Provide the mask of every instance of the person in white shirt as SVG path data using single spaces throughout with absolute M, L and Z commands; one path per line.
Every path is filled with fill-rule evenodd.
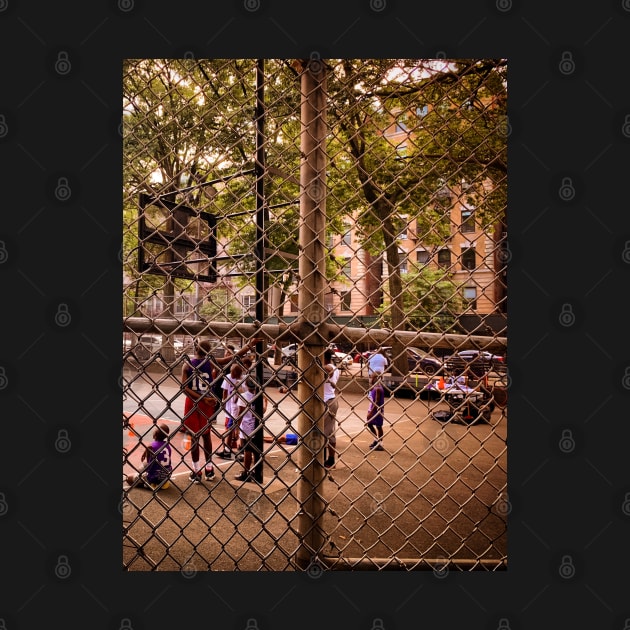
M 332 362 L 332 353 L 329 349 L 324 352 L 324 369 L 326 373 L 326 379 L 324 383 L 324 390 L 323 397 L 325 405 L 324 433 L 327 440 L 325 454 L 324 466 L 327 468 L 334 468 L 336 452 L 336 431 L 338 403 L 336 396 L 337 383 L 340 375 L 340 371 Z
M 224 377 L 221 387 L 223 393 L 223 397 L 222 401 L 225 412 L 225 432 L 222 437 L 223 451 L 218 453 L 218 456 L 227 459 L 231 459 L 232 453 L 238 446 L 238 433 L 235 428 L 235 419 L 238 414 L 238 396 L 237 391 L 244 377 L 243 372 L 243 367 L 240 363 L 236 362 L 231 365 L 229 374 Z
M 368 377 L 370 377 L 374 374 L 380 374 L 382 375 L 385 371 L 388 364 L 388 360 L 379 348 L 378 350 L 371 354 L 368 360 Z

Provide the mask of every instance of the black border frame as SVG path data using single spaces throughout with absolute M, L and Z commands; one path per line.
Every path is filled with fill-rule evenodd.
M 630 16 L 628 0 L 582 6 L 502 0 L 444 5 L 400 0 L 375 0 L 298 6 L 285 0 L 245 0 L 217 6 L 122 0 L 92 5 L 71 1 L 62 5 L 0 0 L 0 30 L 4 87 L 0 99 L 0 140 L 6 200 L 0 234 L 0 275 L 5 297 L 1 320 L 5 333 L 0 353 L 0 391 L 5 427 L 0 488 L 0 524 L 5 576 L 0 613 L 6 629 L 39 627 L 41 617 L 63 627 L 147 628 L 158 624 L 220 624 L 232 628 L 340 627 L 388 630 L 433 622 L 449 628 L 605 627 L 623 629 L 630 614 L 623 571 L 630 514 L 630 482 L 626 471 L 630 367 L 625 332 L 625 285 L 630 269 L 630 225 L 623 203 L 630 125 L 624 47 Z M 125 57 L 202 57 L 506 57 L 509 64 L 509 355 L 510 359 L 509 530 L 508 571 L 499 573 L 324 574 L 127 574 L 121 571 L 119 462 L 120 396 L 120 141 L 121 63 Z M 573 447 L 560 448 L 568 434 Z

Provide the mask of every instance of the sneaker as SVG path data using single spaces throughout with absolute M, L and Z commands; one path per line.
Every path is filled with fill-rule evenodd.
M 244 482 L 251 481 L 252 481 L 251 475 L 249 473 L 243 472 L 233 478 L 235 479 L 235 480 Z
M 324 462 L 324 467 L 329 469 L 335 467 L 335 462 L 333 457 L 328 457 Z
M 385 450 L 383 446 L 379 443 L 377 443 L 374 447 L 373 451 L 383 451 Z
M 201 483 L 202 479 L 202 476 L 200 471 L 196 473 L 194 471 L 190 473 L 189 478 L 190 481 L 196 483 Z
M 245 461 L 244 460 L 244 455 L 241 453 L 236 456 L 236 461 L 241 462 Z
M 214 468 L 210 469 L 205 469 L 205 479 L 209 481 L 210 480 L 214 479 L 215 475 Z
M 378 444 L 378 443 L 379 442 L 375 441 L 371 443 L 368 448 L 370 449 L 374 449 Z
M 232 454 L 231 451 L 227 451 L 225 450 L 219 453 L 218 452 L 218 456 L 224 459 L 231 459 Z
M 162 481 L 161 482 L 151 483 L 150 486 L 153 490 L 167 489 L 170 487 L 170 483 L 168 479 Z

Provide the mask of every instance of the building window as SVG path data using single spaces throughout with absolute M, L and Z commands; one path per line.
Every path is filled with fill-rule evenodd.
M 408 131 L 407 126 L 404 121 L 398 121 L 390 127 L 389 127 L 385 135 L 387 137 L 391 137 L 403 134 L 407 134 Z
M 426 105 L 421 105 L 423 106 L 418 106 L 416 109 L 416 114 L 418 118 L 421 118 L 427 115 L 428 111 L 428 106 Z
M 471 210 L 461 210 L 461 220 L 460 229 L 462 233 L 470 233 L 475 231 L 475 225 L 474 218 L 473 214 Z
M 145 305 L 144 309 L 150 317 L 157 317 L 161 316 L 165 309 L 164 303 L 160 297 L 154 295 L 150 299 Z
M 341 244 L 349 246 L 351 245 L 351 229 L 350 225 L 346 224 L 344 226 L 345 230 L 346 230 L 342 236 Z
M 477 291 L 476 287 L 464 287 L 463 292 L 463 296 L 464 300 L 470 309 L 476 310 L 477 306 L 476 305 Z
M 186 298 L 181 297 L 176 300 L 175 306 L 175 315 L 181 317 L 185 317 L 192 312 L 192 307 Z
M 449 211 L 453 204 L 453 198 L 449 189 L 443 186 L 440 190 L 438 190 L 433 199 L 433 205 L 436 210 L 440 210 L 444 212 Z
M 340 309 L 343 311 L 351 311 L 351 291 L 347 291 L 340 294 Z
M 399 247 L 398 250 L 399 258 L 399 262 L 398 267 L 400 273 L 408 273 L 408 257 L 407 253 L 404 249 Z
M 437 256 L 437 261 L 439 266 L 445 267 L 449 267 L 451 264 L 451 254 L 450 250 L 445 248 L 438 251 Z
M 255 308 L 255 303 L 256 299 L 255 295 L 243 295 L 242 298 L 243 312 L 250 314 L 254 314 Z
M 332 313 L 334 308 L 334 294 L 331 292 L 324 295 L 324 307 L 327 313 Z
M 420 264 L 424 264 L 428 263 L 429 259 L 429 252 L 425 250 L 417 250 L 416 253 L 416 262 Z
M 345 277 L 341 279 L 349 279 L 351 278 L 351 258 L 346 256 L 344 264 L 341 270 L 341 274 Z
M 476 267 L 476 259 L 475 250 L 473 247 L 462 250 L 461 259 L 461 264 L 463 269 L 474 270 Z
M 401 115 L 396 121 L 396 122 L 387 128 L 385 133 L 385 137 L 390 137 L 399 135 L 404 134 L 408 134 L 408 128 L 405 120 L 405 116 Z
M 407 215 L 401 215 L 400 218 L 404 224 L 401 229 L 398 235 L 398 240 L 407 240 L 408 238 L 409 220 Z M 403 253 L 404 253 L 404 250 L 398 250 Z

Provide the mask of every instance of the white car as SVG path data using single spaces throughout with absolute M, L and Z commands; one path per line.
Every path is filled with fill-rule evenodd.
M 331 343 L 327 348 L 331 353 L 331 358 L 333 363 L 337 366 L 343 369 L 349 368 L 354 362 L 352 355 L 341 351 L 336 343 Z
M 160 335 L 150 334 L 142 334 L 137 340 L 133 340 L 128 336 L 123 341 L 123 351 L 127 352 L 132 349 L 138 358 L 143 357 L 145 358 L 160 351 L 165 343 L 165 339 Z M 181 340 L 177 339 L 173 341 L 173 347 L 176 355 L 178 355 L 183 351 L 184 345 Z
M 298 344 L 294 343 L 288 345 L 281 348 L 280 351 L 281 355 L 281 359 L 283 363 L 291 363 L 297 366 L 297 354 Z
M 347 368 L 354 363 L 351 355 L 340 351 L 330 347 L 332 351 L 332 360 L 335 365 L 343 368 Z M 281 353 L 284 361 L 296 361 L 297 355 L 298 344 L 293 343 L 281 348 Z
M 297 352 L 298 346 L 298 344 L 294 343 L 293 343 L 281 348 L 281 353 L 284 358 L 290 358 L 295 356 Z
M 341 368 L 346 369 L 350 367 L 354 362 L 353 358 L 350 354 L 344 353 L 340 351 L 334 351 L 332 354 L 332 360 L 334 364 Z

